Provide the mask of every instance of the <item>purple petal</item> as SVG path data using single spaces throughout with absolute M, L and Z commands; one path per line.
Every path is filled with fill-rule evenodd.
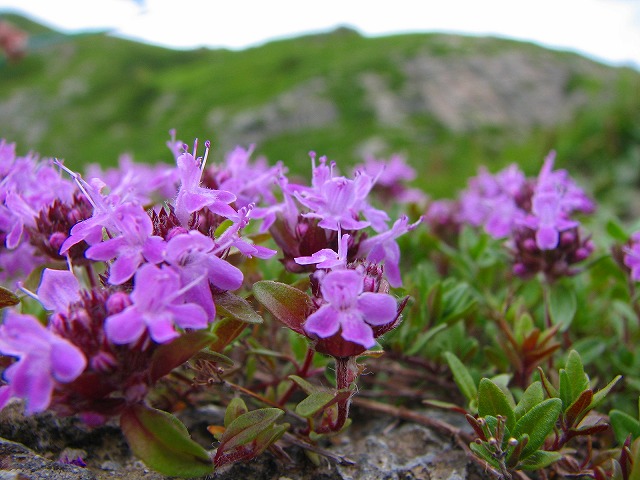
M 54 382 L 50 375 L 46 359 L 41 356 L 34 356 L 21 359 L 12 376 L 11 385 L 13 391 L 13 395 L 20 398 L 26 399 L 27 403 L 25 410 L 27 414 L 37 413 L 45 410 L 50 403 L 54 386 Z
M 4 407 L 12 397 L 12 389 L 7 385 L 0 387 L 0 409 L 1 411 Z
M 208 196 L 190 192 L 184 191 L 180 197 L 180 204 L 188 213 L 192 213 L 200 210 L 214 201 Z
M 538 246 L 541 250 L 551 250 L 556 248 L 558 244 L 559 240 L 559 232 L 553 227 L 541 226 L 536 233 L 536 242 Z
M 214 255 L 209 255 L 208 258 L 209 266 L 208 270 L 209 274 L 208 278 L 213 285 L 223 290 L 236 290 L 243 284 L 243 272 L 236 267 Z
M 173 305 L 169 308 L 174 317 L 174 322 L 182 328 L 201 329 L 207 327 L 209 318 L 203 309 L 199 305 L 191 304 L 185 304 L 181 305 Z
M 153 312 L 161 309 L 170 301 L 181 286 L 180 278 L 179 274 L 168 267 L 160 268 L 152 264 L 147 263 L 141 266 L 138 270 L 135 277 L 135 288 L 131 295 L 133 302 L 144 312 Z
M 150 337 L 157 343 L 166 343 L 180 336 L 180 334 L 174 329 L 173 316 L 169 311 L 154 315 L 152 321 L 147 321 Z
M 121 254 L 111 265 L 109 271 L 109 283 L 112 285 L 119 285 L 129 280 L 135 274 L 136 270 L 143 260 L 142 254 L 138 250 L 134 250 Z
M 387 324 L 394 320 L 397 315 L 397 303 L 395 299 L 392 295 L 380 293 L 364 292 L 359 296 L 357 303 L 358 308 L 362 314 L 366 322 L 372 325 L 378 326 Z
M 57 312 L 66 312 L 69 305 L 80 300 L 80 285 L 73 273 L 67 270 L 59 270 L 45 269 L 42 275 L 42 279 L 40 285 L 37 290 L 37 295 L 45 309 Z
M 339 329 L 340 323 L 338 319 L 339 313 L 336 309 L 328 305 L 324 305 L 319 309 L 308 317 L 303 326 L 306 333 L 317 335 L 318 337 L 325 338 L 329 337 L 336 333 Z
M 5 242 L 7 249 L 12 249 L 16 248 L 19 243 L 23 233 L 23 228 L 24 226 L 22 221 L 17 221 L 12 228 L 6 238 Z
M 207 252 L 213 249 L 214 245 L 213 240 L 197 231 L 191 231 L 187 234 L 179 234 L 174 237 L 167 243 L 166 250 L 166 258 L 169 263 L 176 264 L 180 262 L 183 255 L 192 251 Z
M 342 328 L 341 335 L 343 339 L 359 344 L 366 348 L 370 348 L 374 346 L 375 342 L 372 329 L 360 316 L 353 313 L 340 313 L 340 323 Z
M 122 248 L 128 244 L 127 240 L 123 237 L 118 237 L 116 238 L 110 239 L 94 245 L 87 249 L 85 255 L 88 259 L 100 261 L 107 261 L 117 256 Z
M 148 262 L 156 264 L 162 262 L 164 258 L 166 248 L 166 244 L 163 238 L 158 236 L 151 236 L 144 242 L 142 250 L 142 254 Z
M 120 313 L 107 318 L 105 324 L 105 331 L 108 339 L 113 343 L 118 345 L 131 343 L 135 342 L 145 333 L 146 327 L 141 314 L 135 307 L 129 307 Z
M 208 208 L 214 213 L 225 217 L 226 218 L 232 218 L 237 216 L 237 211 L 227 204 L 235 200 L 235 196 L 230 193 L 231 197 L 227 196 L 218 196 L 218 200 L 213 202 L 208 205 Z M 228 199 L 233 198 L 232 201 Z M 223 193 L 228 193 L 227 191 Z
M 216 311 L 210 287 L 207 281 L 203 279 L 202 280 L 184 293 L 181 297 L 181 299 L 188 303 L 192 303 L 202 308 L 206 313 L 206 318 L 212 319 L 215 317 Z M 169 307 L 173 309 L 173 306 Z
M 58 382 L 67 383 L 73 381 L 83 372 L 87 364 L 84 354 L 75 346 L 66 340 L 60 339 L 52 343 L 50 357 L 52 375 Z
M 9 310 L 4 321 L 0 326 L 0 351 L 6 355 L 21 356 L 33 349 L 44 349 L 48 346 L 51 333 L 33 316 L 25 314 L 19 314 Z M 6 377 L 7 371 L 4 372 Z
M 363 276 L 354 270 L 336 270 L 327 274 L 323 279 L 321 285 L 321 291 L 325 300 L 339 308 L 351 306 L 354 304 L 357 297 L 363 290 Z

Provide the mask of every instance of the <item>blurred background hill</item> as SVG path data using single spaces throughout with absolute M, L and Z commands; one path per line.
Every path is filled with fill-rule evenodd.
M 179 138 L 190 145 L 195 137 L 213 141 L 215 161 L 236 145 L 256 144 L 256 152 L 274 162 L 282 159 L 292 171 L 307 174 L 309 149 L 346 165 L 360 162 L 367 154 L 385 158 L 399 152 L 420 172 L 420 184 L 434 197 L 452 194 L 483 163 L 493 170 L 515 161 L 533 175 L 549 150 L 558 150 L 558 165 L 576 169 L 585 176 L 601 173 L 598 186 L 620 180 L 636 183 L 640 166 L 640 72 L 631 68 L 606 66 L 573 53 L 561 52 L 510 40 L 441 34 L 409 34 L 366 39 L 355 31 L 343 27 L 328 33 L 276 41 L 242 51 L 200 49 L 187 51 L 172 50 L 116 38 L 102 32 L 65 35 L 18 16 L 5 14 L 1 17 L 29 35 L 24 56 L 18 60 L 0 59 L 0 136 L 17 143 L 20 154 L 32 149 L 44 156 L 58 156 L 74 169 L 90 162 L 116 166 L 120 154 L 128 152 L 139 162 L 173 161 L 165 143 L 174 127 Z

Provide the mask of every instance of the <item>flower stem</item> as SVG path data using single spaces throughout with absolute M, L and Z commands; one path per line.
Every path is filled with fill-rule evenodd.
M 359 375 L 359 369 L 356 361 L 356 357 L 335 357 L 336 369 L 336 386 L 338 390 L 346 390 L 356 381 Z M 343 428 L 348 418 L 351 396 L 350 396 L 345 399 L 338 402 L 337 406 L 338 410 L 336 421 L 332 426 L 332 431 L 338 431 Z

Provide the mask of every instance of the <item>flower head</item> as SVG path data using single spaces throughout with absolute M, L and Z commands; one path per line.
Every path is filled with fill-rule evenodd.
M 181 303 L 180 298 L 183 292 L 179 274 L 170 268 L 160 268 L 152 264 L 146 264 L 138 269 L 134 279 L 135 288 L 130 296 L 133 303 L 121 312 L 107 318 L 105 328 L 108 338 L 115 344 L 128 344 L 136 342 L 148 331 L 151 339 L 158 343 L 165 343 L 178 337 L 179 333 L 175 330 L 175 326 L 199 329 L 206 327 L 208 322 L 207 314 L 201 306 L 193 303 Z
M 358 344 L 366 348 L 372 348 L 375 344 L 373 326 L 382 326 L 393 322 L 397 316 L 397 303 L 394 297 L 385 293 L 364 292 L 364 276 L 356 270 L 345 269 L 328 272 L 321 280 L 320 288 L 324 304 L 308 317 L 303 327 L 307 333 L 322 338 L 327 338 L 339 333 L 344 340 Z
M 236 196 L 229 192 L 221 190 L 214 190 L 200 186 L 202 174 L 209 150 L 208 141 L 204 157 L 195 157 L 195 145 L 193 154 L 185 152 L 177 158 L 177 162 L 181 183 L 174 204 L 175 213 L 185 229 L 189 225 L 191 214 L 207 207 L 216 214 L 229 218 L 235 216 L 236 212 L 229 204 L 236 200 Z

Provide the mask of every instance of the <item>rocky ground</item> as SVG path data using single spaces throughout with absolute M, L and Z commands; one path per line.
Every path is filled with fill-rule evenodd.
M 209 476 L 209 480 L 299 480 L 306 479 L 331 480 L 456 480 L 485 478 L 482 471 L 472 462 L 451 436 L 421 424 L 366 410 L 356 405 L 353 410 L 354 423 L 347 431 L 322 447 L 329 457 L 321 455 L 318 464 L 314 464 L 302 449 L 294 445 L 284 446 L 291 459 L 286 461 L 267 452 L 250 463 L 234 465 Z M 19 404 L 11 404 L 0 413 L 0 480 L 78 479 L 83 480 L 164 480 L 170 478 L 151 471 L 141 462 L 133 458 L 117 426 L 111 425 L 90 429 L 74 418 L 60 419 L 49 413 L 25 417 Z M 207 425 L 219 423 L 223 411 L 213 407 L 183 413 L 181 417 L 195 439 L 207 448 L 214 449 L 215 445 L 206 430 Z M 436 422 L 443 421 L 455 428 L 466 428 L 462 416 L 430 411 L 422 413 Z M 87 464 L 83 467 L 69 463 L 79 457 Z

